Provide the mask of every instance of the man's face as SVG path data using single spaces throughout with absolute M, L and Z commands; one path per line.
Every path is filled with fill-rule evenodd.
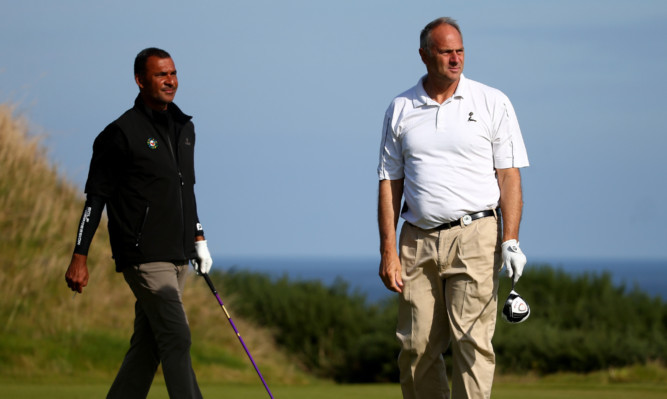
M 143 76 L 135 75 L 135 80 L 140 89 L 141 96 L 149 107 L 158 110 L 165 110 L 168 104 L 173 102 L 178 86 L 177 72 L 172 58 L 160 58 L 156 56 L 150 56 L 146 62 L 146 70 Z
M 431 46 L 426 52 L 423 48 L 419 50 L 422 60 L 426 66 L 429 77 L 437 81 L 449 82 L 450 83 L 458 81 L 463 70 L 464 64 L 464 49 L 461 35 L 454 27 L 443 23 L 431 31 Z

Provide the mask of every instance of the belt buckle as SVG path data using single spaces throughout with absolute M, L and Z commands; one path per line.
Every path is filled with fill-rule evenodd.
M 472 223 L 472 219 L 470 215 L 464 215 L 461 219 L 463 225 L 467 226 L 471 224 Z

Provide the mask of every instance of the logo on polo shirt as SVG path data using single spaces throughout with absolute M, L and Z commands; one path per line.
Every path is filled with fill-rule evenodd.
M 158 140 L 154 138 L 150 137 L 152 138 L 148 138 L 146 143 L 151 150 L 154 150 L 158 148 Z
M 471 122 L 477 122 L 476 120 L 472 118 L 473 116 L 473 112 L 470 112 L 469 115 L 468 121 Z

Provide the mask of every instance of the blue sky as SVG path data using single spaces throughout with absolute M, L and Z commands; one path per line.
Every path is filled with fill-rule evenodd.
M 193 117 L 198 135 L 197 159 L 199 212 L 214 256 L 376 256 L 378 245 L 376 222 L 377 165 L 382 117 L 392 97 L 415 84 L 425 70 L 417 53 L 419 31 L 430 19 L 450 15 L 461 23 L 466 51 L 466 76 L 503 90 L 512 100 L 522 128 L 532 166 L 523 172 L 525 205 L 520 244 L 530 260 L 580 257 L 667 258 L 666 139 L 667 2 L 598 0 L 472 2 L 364 0 L 328 2 L 300 0 L 239 2 L 101 1 L 30 1 L 4 2 L 0 16 L 0 101 L 16 104 L 16 112 L 29 118 L 34 134 L 45 134 L 50 157 L 72 182 L 84 186 L 93 139 L 110 122 L 131 106 L 137 91 L 132 74 L 133 57 L 144 47 L 159 46 L 171 52 L 179 72 L 180 88 L 175 102 Z

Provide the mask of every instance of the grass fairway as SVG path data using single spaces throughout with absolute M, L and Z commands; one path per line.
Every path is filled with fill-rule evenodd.
M 558 398 L 569 399 L 607 399 L 624 398 L 663 399 L 667 397 L 667 384 L 608 384 L 574 383 L 569 384 L 557 383 L 532 382 L 523 384 L 513 383 L 500 383 L 495 385 L 492 397 L 496 399 L 514 399 L 527 398 L 554 399 Z M 350 385 L 315 384 L 307 386 L 283 386 L 271 387 L 274 398 L 295 399 L 341 399 L 401 399 L 400 386 L 393 384 L 372 384 Z M 85 399 L 105 397 L 109 384 L 62 384 L 16 383 L 2 382 L 0 386 L 0 399 L 35 399 L 39 398 L 60 399 Z M 255 385 L 226 385 L 202 384 L 202 392 L 205 398 L 265 399 L 269 397 L 260 382 Z M 163 382 L 155 381 L 148 399 L 169 399 Z

